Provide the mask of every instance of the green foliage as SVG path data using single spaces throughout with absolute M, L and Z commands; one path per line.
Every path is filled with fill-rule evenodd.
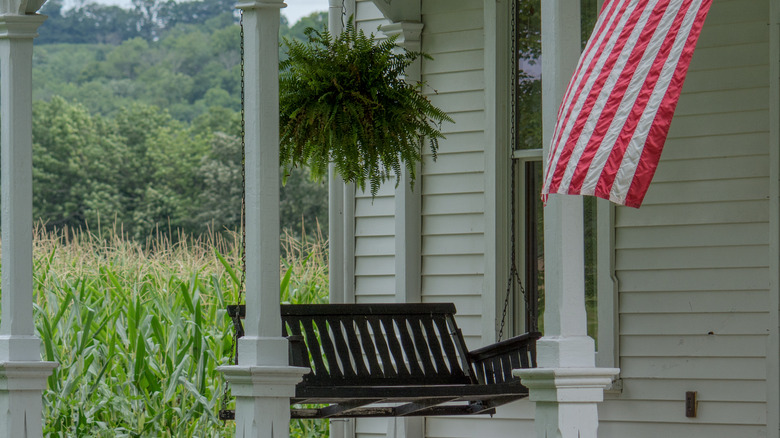
M 35 240 L 35 316 L 37 333 L 42 339 L 42 357 L 60 364 L 49 379 L 43 398 L 45 436 L 145 437 L 200 436 L 231 436 L 234 425 L 217 420 L 225 384 L 215 367 L 228 364 L 233 345 L 232 328 L 225 311 L 225 304 L 235 302 L 239 287 L 237 282 L 240 259 L 237 240 L 188 241 L 175 245 L 164 239 L 156 240 L 146 249 L 136 243 L 115 238 L 107 241 L 103 235 L 38 233 Z M 327 263 L 322 241 L 302 242 L 288 237 L 285 241 L 286 255 L 281 264 L 283 300 L 295 303 L 327 302 Z M 292 423 L 291 436 L 327 436 L 328 422 L 307 420 Z
M 308 166 L 314 180 L 321 180 L 327 173 L 328 164 L 333 162 L 336 170 L 346 181 L 355 183 L 361 190 L 370 185 L 371 193 L 375 195 L 381 183 L 395 176 L 398 184 L 404 166 L 413 182 L 422 153 L 422 140 L 426 136 L 435 159 L 439 139 L 443 137 L 439 128 L 443 121 L 453 122 L 447 114 L 434 106 L 421 92 L 422 84 L 410 84 L 403 80 L 404 70 L 424 54 L 397 48 L 394 37 L 378 43 L 351 24 L 336 38 L 326 31 L 306 29 L 307 42 L 285 40 L 288 58 L 281 63 L 280 91 L 281 163 L 288 170 L 294 167 Z
M 199 234 L 240 228 L 241 194 L 240 107 L 240 31 L 231 12 L 205 13 L 223 0 L 211 0 L 209 4 L 194 2 L 160 7 L 156 13 L 169 26 L 156 41 L 135 36 L 110 44 L 36 44 L 34 55 L 34 197 L 35 218 L 46 224 L 47 229 L 96 227 L 117 222 L 126 237 L 142 240 L 159 231 L 174 239 L 180 233 Z M 320 224 L 327 231 L 327 186 L 309 182 L 307 170 L 295 169 L 280 192 L 282 229 L 315 231 Z M 327 14 L 315 13 L 285 31 L 293 36 L 303 24 L 322 26 Z
M 123 109 L 112 119 L 90 114 L 82 105 L 66 103 L 62 98 L 56 97 L 49 102 L 37 101 L 34 106 L 34 217 L 50 229 L 97 227 L 101 223 L 120 223 L 125 236 L 142 241 L 158 231 L 173 239 L 179 234 L 203 234 L 213 231 L 238 230 L 240 226 L 242 189 L 240 123 L 238 115 L 223 107 L 214 107 L 189 125 L 174 119 L 166 112 L 154 107 L 136 104 Z M 295 168 L 286 185 L 280 189 L 281 226 L 299 236 L 305 229 L 315 233 L 320 226 L 327 229 L 327 188 L 324 184 L 310 182 L 306 170 Z

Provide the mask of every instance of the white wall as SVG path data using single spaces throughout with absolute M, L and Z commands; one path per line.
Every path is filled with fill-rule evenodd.
M 423 29 L 422 48 L 435 59 L 423 62 L 422 75 L 427 85 L 425 90 L 433 103 L 443 109 L 455 120 L 455 124 L 445 123 L 443 131 L 447 138 L 441 142 L 437 160 L 433 161 L 428 150 L 425 156 L 422 181 L 422 301 L 450 301 L 455 303 L 458 311 L 456 319 L 471 349 L 480 346 L 482 330 L 481 323 L 485 244 L 485 203 L 484 184 L 485 115 L 484 40 L 482 2 L 463 0 L 423 0 L 422 5 Z
M 623 393 L 601 405 L 600 437 L 630 436 L 635 438 L 665 436 L 722 438 L 766 436 L 766 345 L 768 329 L 769 173 L 769 87 L 768 0 L 715 0 L 703 29 L 658 169 L 642 209 L 618 208 L 615 217 L 616 274 L 619 284 L 620 363 Z M 699 416 L 691 420 L 684 416 L 685 391 L 699 391 Z
M 768 328 L 769 90 L 768 0 L 715 0 L 698 45 L 656 177 L 641 209 L 618 208 L 615 217 L 615 255 L 619 294 L 620 364 L 624 387 L 621 395 L 611 395 L 600 408 L 600 437 L 757 437 L 766 435 L 766 344 Z M 422 301 L 455 301 L 458 321 L 471 347 L 481 346 L 485 255 L 490 246 L 485 240 L 485 153 L 486 147 L 485 38 L 483 2 L 464 0 L 423 0 L 423 50 L 435 58 L 421 65 L 430 99 L 457 121 L 443 126 L 447 139 L 442 141 L 437 162 L 427 153 L 422 175 Z M 357 302 L 394 301 L 394 203 L 391 183 L 372 201 L 369 195 L 355 195 L 355 289 Z M 429 437 L 533 436 L 531 403 L 521 402 L 499 410 L 496 418 L 427 418 L 425 431 Z M 356 16 L 360 27 L 370 32 L 385 21 L 370 1 L 358 1 Z M 387 420 L 358 421 L 358 436 L 383 436 L 387 429 Z M 684 391 L 699 391 L 699 416 L 693 420 L 684 417 Z

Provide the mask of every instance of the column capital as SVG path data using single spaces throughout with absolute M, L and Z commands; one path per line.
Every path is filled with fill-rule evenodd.
M 0 15 L 5 16 L 11 15 L 24 16 L 27 14 L 35 14 L 42 6 L 46 0 L 0 0 Z
M 282 0 L 250 0 L 246 1 L 240 1 L 236 4 L 236 8 L 244 10 L 261 9 L 272 9 L 274 8 L 279 9 L 284 8 L 288 5 Z
M 618 374 L 620 370 L 615 368 L 533 368 L 529 369 L 518 369 L 513 371 L 513 375 L 520 377 L 522 382 L 529 390 L 529 400 L 536 402 L 573 403 L 597 403 L 603 401 L 603 390 L 612 384 L 612 378 Z
M 0 15 L 0 39 L 32 39 L 38 36 L 37 30 L 40 25 L 46 20 L 47 16 L 36 14 L 28 15 Z
M 412 42 L 420 42 L 421 38 L 421 34 L 424 24 L 420 22 L 410 21 L 401 21 L 381 26 L 380 30 L 388 36 L 393 36 L 398 35 L 398 39 L 396 40 L 399 46 L 406 47 L 403 43 Z

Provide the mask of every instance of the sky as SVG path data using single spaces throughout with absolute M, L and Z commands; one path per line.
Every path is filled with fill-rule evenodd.
M 282 9 L 281 13 L 286 16 L 291 25 L 298 21 L 302 17 L 306 16 L 317 11 L 328 11 L 328 0 L 286 0 L 287 7 Z M 64 4 L 67 9 L 80 3 L 88 3 L 93 1 L 97 3 L 105 4 L 118 5 L 125 8 L 131 7 L 131 0 L 65 0 Z
M 288 18 L 290 24 L 294 23 L 304 16 L 316 11 L 328 11 L 328 0 L 286 0 L 287 7 L 280 12 Z

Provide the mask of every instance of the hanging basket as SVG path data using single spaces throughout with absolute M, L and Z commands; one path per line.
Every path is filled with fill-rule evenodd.
M 328 31 L 320 32 L 310 28 L 305 31 L 307 42 L 285 41 L 288 58 L 281 62 L 280 91 L 280 163 L 287 170 L 299 166 L 309 166 L 313 180 L 321 180 L 328 172 L 328 163 L 334 163 L 336 172 L 346 181 L 355 183 L 362 191 L 369 185 L 371 194 L 375 196 L 382 182 L 395 177 L 397 186 L 404 167 L 414 184 L 417 164 L 421 162 L 423 142 L 426 138 L 435 159 L 443 121 L 454 122 L 447 114 L 433 105 L 422 92 L 422 84 L 408 84 L 403 77 L 405 69 L 419 57 L 430 58 L 419 52 L 409 52 L 396 46 L 394 36 L 378 43 L 349 23 L 344 32 L 334 39 Z

